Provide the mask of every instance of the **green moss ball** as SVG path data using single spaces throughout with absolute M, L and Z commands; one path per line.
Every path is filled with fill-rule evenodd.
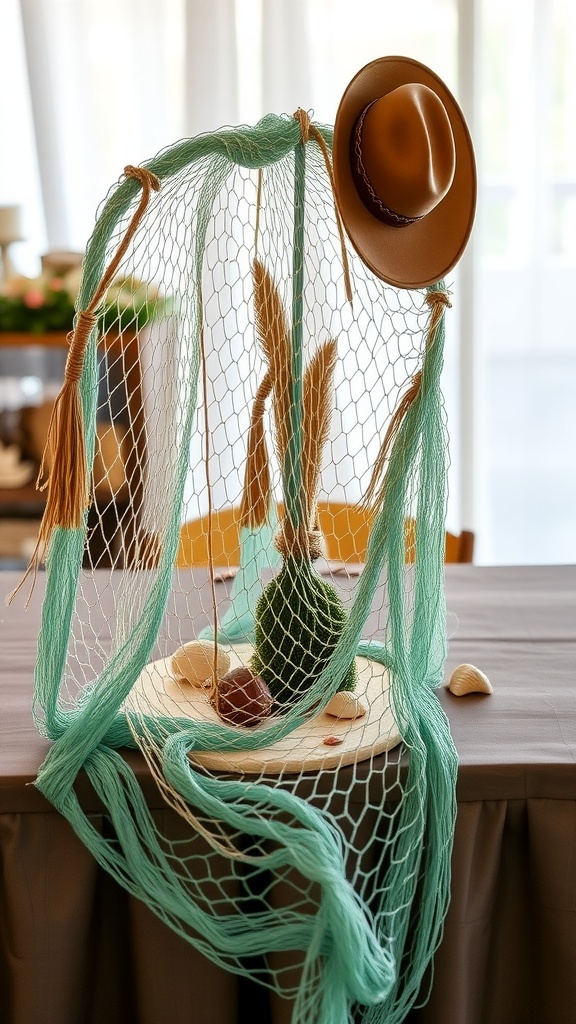
M 347 616 L 342 602 L 332 585 L 320 577 L 309 561 L 288 557 L 279 573 L 265 588 L 257 604 L 255 628 L 255 653 L 251 662 L 252 670 L 264 680 L 276 702 L 282 706 L 293 704 L 313 684 L 329 661 L 346 624 Z M 354 660 L 338 689 L 353 690 L 356 682 L 356 668 Z

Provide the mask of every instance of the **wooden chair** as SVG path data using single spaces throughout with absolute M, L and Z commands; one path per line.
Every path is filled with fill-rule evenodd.
M 456 535 L 447 531 L 446 536 L 445 563 L 473 563 L 475 535 L 473 531 L 466 530 L 462 530 L 460 534 Z
M 318 506 L 319 524 L 325 540 L 326 557 L 329 561 L 347 563 L 364 563 L 367 545 L 371 525 L 371 517 L 367 512 L 357 507 L 338 503 L 320 502 Z M 240 557 L 239 509 L 235 507 L 212 512 L 212 562 L 215 567 L 238 566 Z M 209 565 L 208 538 L 208 515 L 199 519 L 188 521 L 182 526 L 176 563 L 178 567 Z M 458 535 L 446 532 L 445 561 L 449 563 L 471 563 L 473 558 L 474 534 L 470 531 L 463 531 Z M 414 562 L 416 521 L 409 518 L 406 522 L 406 562 Z
M 216 567 L 226 567 L 240 565 L 240 538 L 239 509 L 234 507 L 212 512 L 212 564 Z M 208 535 L 209 517 L 207 515 L 201 518 L 188 521 L 181 527 L 178 551 L 176 561 L 177 567 L 204 566 L 210 564 L 208 545 Z
M 327 560 L 348 563 L 364 563 L 368 540 L 371 528 L 372 517 L 366 510 L 341 503 L 320 502 L 318 506 L 319 524 L 325 540 Z M 474 534 L 470 531 L 463 531 L 458 535 L 446 532 L 445 563 L 471 563 L 473 558 Z M 415 519 L 406 519 L 405 527 L 406 562 L 413 562 L 415 557 L 416 523 Z

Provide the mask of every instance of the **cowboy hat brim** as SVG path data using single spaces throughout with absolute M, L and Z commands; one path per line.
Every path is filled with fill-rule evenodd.
M 472 142 L 463 114 L 451 93 L 437 75 L 425 66 L 409 58 L 393 56 L 381 58 L 367 65 L 351 81 L 341 100 L 334 125 L 333 158 L 336 197 L 341 217 L 350 240 L 360 257 L 376 276 L 388 283 L 400 288 L 421 288 L 439 281 L 455 266 L 464 251 L 471 232 L 475 214 L 477 186 L 475 157 Z M 442 101 L 449 117 L 455 144 L 456 162 L 454 178 L 448 193 L 432 211 L 420 220 L 401 227 L 387 225 L 370 212 L 359 195 L 352 172 L 350 160 L 350 142 L 356 123 L 362 112 L 370 103 L 400 86 L 415 82 L 420 83 L 432 89 Z

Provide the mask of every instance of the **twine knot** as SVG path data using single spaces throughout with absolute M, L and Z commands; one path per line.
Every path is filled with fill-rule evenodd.
M 311 123 L 310 118 L 307 112 L 301 108 L 298 108 L 293 117 L 299 122 L 302 143 L 305 145 L 308 143 L 310 135 L 310 129 Z
M 160 181 L 157 176 L 146 168 L 132 165 L 127 165 L 124 169 L 124 173 L 126 177 L 134 178 L 140 181 L 143 189 L 147 188 L 148 190 L 159 191 L 160 187 Z
M 290 555 L 297 558 L 309 558 L 314 561 L 324 554 L 324 537 L 319 529 L 309 529 L 302 524 L 295 529 L 286 517 L 282 521 L 274 538 L 274 545 L 284 560 Z
M 432 307 L 437 304 L 441 304 L 450 309 L 452 306 L 448 292 L 444 290 L 435 290 L 427 291 L 426 298 L 427 304 Z
M 426 342 L 427 349 L 435 342 L 438 327 L 443 317 L 446 308 L 451 308 L 451 303 L 448 291 L 435 289 L 427 292 L 426 297 L 426 301 L 431 310 L 430 321 Z

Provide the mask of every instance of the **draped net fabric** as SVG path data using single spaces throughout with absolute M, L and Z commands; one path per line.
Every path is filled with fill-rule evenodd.
M 445 650 L 443 579 L 446 441 L 441 389 L 445 294 L 442 282 L 424 292 L 397 291 L 376 279 L 356 257 L 350 257 L 351 303 L 345 293 L 346 270 L 328 170 L 319 140 L 331 145 L 331 130 L 317 127 L 305 142 L 297 119 L 267 116 L 254 128 L 228 129 L 176 144 L 146 165 L 160 180 L 125 254 L 87 345 L 80 383 L 84 446 L 91 479 L 92 504 L 81 527 L 56 527 L 46 558 L 47 580 L 36 676 L 35 714 L 39 729 L 54 741 L 36 784 L 68 820 L 101 865 L 200 952 L 233 973 L 249 975 L 293 1003 L 294 1022 L 401 1021 L 417 997 L 424 973 L 439 940 L 448 900 L 456 760 L 448 726 L 433 689 L 441 680 Z M 242 518 L 238 569 L 228 606 L 219 607 L 214 580 L 200 622 L 180 613 L 195 585 L 192 571 L 173 574 L 184 521 L 239 506 L 245 501 L 255 399 L 267 374 L 277 379 L 264 398 L 262 420 L 269 485 L 253 473 L 251 493 L 264 496 L 265 516 Z M 242 666 L 257 664 L 275 699 L 271 714 L 253 728 L 232 725 L 217 715 L 206 691 L 200 716 L 197 690 L 170 677 L 171 657 L 179 646 L 197 638 L 199 631 L 207 643 Z M 371 492 L 370 534 L 362 573 L 339 578 L 324 557 L 331 538 L 319 536 L 317 510 L 334 502 L 356 504 L 366 492 L 391 421 L 396 425 Z M 87 250 L 78 307 L 86 310 L 140 200 L 140 183 L 127 178 L 107 198 Z M 166 801 L 188 825 L 187 842 L 171 841 L 155 823 L 137 780 L 119 751 L 127 745 L 140 748 Z M 262 335 L 262 295 L 279 309 L 287 358 L 279 371 Z M 73 784 L 83 770 L 111 819 L 106 838 L 82 811 Z M 323 711 L 336 692 L 354 687 L 366 713 L 351 725 Z M 118 415 L 125 415 L 111 456 L 98 425 Z M 90 580 L 108 573 L 106 622 Z M 313 761 L 304 746 L 299 769 L 300 737 L 322 723 Z M 208 551 L 215 551 L 217 532 L 209 524 Z M 99 528 L 106 542 L 97 550 L 90 541 Z M 98 640 L 111 628 L 112 648 Z M 281 749 L 284 765 L 267 752 Z

